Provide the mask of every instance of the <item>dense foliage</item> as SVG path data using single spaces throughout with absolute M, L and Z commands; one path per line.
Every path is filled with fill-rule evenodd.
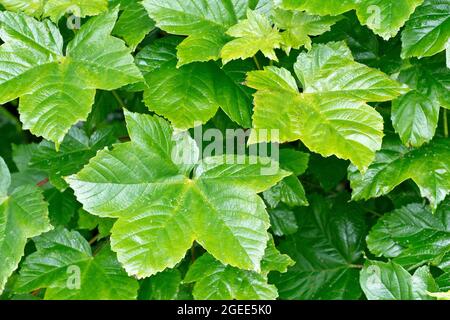
M 450 145 L 447 112 L 450 107 L 450 0 L 4 0 L 0 0 L 0 195 L 0 299 L 450 299 Z

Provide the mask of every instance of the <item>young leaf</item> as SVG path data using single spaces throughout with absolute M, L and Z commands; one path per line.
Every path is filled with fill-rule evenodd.
M 258 270 L 268 238 L 269 219 L 263 202 L 256 193 L 264 191 L 289 174 L 281 169 L 260 176 L 262 168 L 272 165 L 244 158 L 228 163 L 222 158 L 208 158 L 197 164 L 198 150 L 190 139 L 173 141 L 173 131 L 167 122 L 160 118 L 126 112 L 126 120 L 132 142 L 116 145 L 112 151 L 106 150 L 99 152 L 81 172 L 67 179 L 85 210 L 94 215 L 119 218 L 112 230 L 111 242 L 113 250 L 118 253 L 118 258 L 128 272 L 140 278 L 152 275 L 178 263 L 195 240 L 220 261 L 243 269 Z M 178 161 L 174 149 L 184 150 L 185 159 L 192 160 L 189 164 Z M 195 167 L 192 179 L 189 171 Z
M 425 0 L 423 4 L 415 12 L 407 23 L 402 35 L 402 40 L 403 44 L 402 53 L 402 58 L 415 57 L 421 58 L 434 55 L 444 50 L 450 38 L 450 0 Z
M 374 162 L 365 173 L 361 173 L 353 166 L 349 167 L 349 178 L 353 192 L 352 199 L 355 200 L 367 199 L 387 194 L 404 181 L 411 179 L 416 183 L 420 190 L 422 196 L 427 198 L 430 202 L 433 209 L 443 200 L 450 191 L 450 143 L 448 139 L 436 139 L 428 145 L 425 145 L 418 149 L 409 149 L 404 146 L 396 139 L 389 137 L 384 141 L 382 150 L 377 153 Z
M 387 263 L 374 261 L 367 261 L 361 273 L 360 280 L 361 287 L 366 296 L 369 300 L 429 300 L 433 299 L 426 292 L 437 291 L 437 286 L 427 266 L 417 269 L 412 277 L 408 272 L 399 265 L 392 262 Z
M 241 21 L 227 30 L 226 34 L 232 37 L 237 38 L 225 44 L 222 49 L 220 55 L 224 64 L 225 64 L 232 60 L 241 59 L 246 59 L 255 56 L 257 52 L 261 51 L 264 55 L 271 60 L 279 61 L 274 50 L 281 47 L 282 37 L 277 28 L 273 27 L 271 21 L 264 15 L 248 10 L 247 13 L 247 19 Z
M 131 299 L 137 299 L 138 284 L 136 280 L 128 277 L 118 262 L 114 254 L 108 246 L 103 247 L 97 254 L 93 255 L 87 241 L 77 232 L 59 228 L 35 239 L 37 251 L 29 255 L 22 266 L 16 285 L 17 292 L 29 292 L 41 288 L 47 288 L 44 299 L 53 300 L 78 300 Z
M 0 36 L 5 43 L 0 47 L 0 52 L 3 61 L 0 65 L 1 76 L 0 81 L 0 102 L 4 103 L 20 97 L 19 109 L 24 127 L 33 133 L 60 144 L 71 126 L 80 120 L 85 120 L 93 104 L 96 89 L 112 90 L 141 79 L 140 72 L 133 63 L 133 59 L 123 41 L 109 36 L 119 13 L 115 10 L 89 20 L 77 33 L 74 39 L 68 45 L 64 56 L 63 51 L 63 39 L 55 25 L 48 21 L 39 22 L 25 15 L 8 12 L 0 12 L 1 31 Z
M 28 239 L 39 235 L 52 229 L 49 221 L 47 205 L 39 188 L 32 185 L 28 185 L 16 188 L 10 194 L 8 191 L 11 181 L 10 173 L 4 161 L 0 157 L 0 262 L 0 292 L 2 292 L 9 277 L 17 267 L 24 253 L 25 246 Z
M 281 251 L 287 253 L 297 263 L 284 274 L 273 276 L 272 281 L 276 284 L 282 299 L 358 299 L 361 294 L 360 288 L 357 284 L 358 270 L 356 263 L 361 259 L 365 234 L 365 225 L 363 213 L 354 205 L 345 204 L 345 200 L 341 199 L 334 204 L 319 196 L 314 196 L 310 201 L 310 207 L 299 210 L 298 221 L 299 225 L 298 232 L 280 243 Z
M 295 80 L 287 70 L 268 66 L 264 71 L 255 71 L 248 74 L 247 85 L 256 89 L 253 123 L 255 129 L 279 129 L 279 138 L 275 141 L 284 142 L 300 139 L 311 150 L 317 152 L 326 157 L 334 154 L 343 159 L 348 159 L 361 170 L 366 169 L 373 159 L 376 151 L 381 147 L 383 124 L 382 118 L 373 108 L 366 104 L 367 101 L 388 101 L 408 91 L 406 87 L 390 79 L 384 74 L 353 61 L 350 50 L 343 42 L 324 45 L 317 45 L 308 53 L 300 54 L 294 68 L 304 88 L 303 93 L 299 93 Z M 250 143 L 261 142 L 256 131 L 250 136 Z

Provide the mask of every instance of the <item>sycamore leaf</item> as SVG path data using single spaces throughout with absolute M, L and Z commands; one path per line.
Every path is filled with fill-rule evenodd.
M 417 149 L 408 149 L 396 139 L 389 137 L 384 140 L 382 149 L 377 154 L 373 163 L 365 173 L 361 173 L 353 166 L 349 167 L 349 178 L 353 192 L 352 195 L 353 200 L 367 199 L 387 194 L 404 181 L 411 179 L 416 183 L 420 190 L 422 196 L 427 198 L 430 202 L 433 209 L 442 201 L 450 191 L 450 141 L 447 139 L 436 139 L 429 144 L 423 146 Z
M 273 11 L 273 19 L 276 26 L 283 31 L 281 32 L 282 40 L 282 46 L 287 53 L 289 53 L 291 49 L 297 49 L 304 45 L 307 49 L 311 49 L 312 43 L 310 36 L 317 36 L 327 31 L 338 21 L 342 19 L 342 17 L 328 16 L 323 16 L 311 15 L 304 12 L 284 10 L 278 8 Z
M 287 255 L 280 254 L 273 243 L 273 239 L 270 239 L 262 263 L 262 274 L 252 271 L 241 270 L 234 267 L 224 265 L 207 253 L 195 261 L 185 276 L 184 283 L 188 283 L 195 282 L 193 293 L 195 299 L 202 300 L 229 300 L 233 299 L 244 300 L 272 300 L 276 299 L 278 295 L 276 287 L 267 283 L 267 273 L 273 270 L 281 272 L 286 272 L 287 268 L 294 263 Z
M 274 235 L 278 236 L 291 235 L 296 233 L 298 229 L 298 225 L 296 219 L 294 211 L 290 208 L 286 207 L 282 205 L 274 209 L 269 210 L 271 224 L 271 228 Z
M 326 4 L 321 0 L 281 0 L 282 6 L 287 9 L 304 10 L 312 14 L 325 15 L 338 15 L 351 10 L 355 9 L 361 24 L 367 25 L 371 29 L 386 40 L 395 36 L 418 6 L 425 0 L 327 0 Z
M 261 51 L 264 55 L 271 60 L 279 61 L 274 50 L 281 47 L 282 37 L 277 28 L 273 27 L 271 21 L 264 15 L 248 10 L 247 15 L 247 19 L 241 21 L 227 30 L 227 35 L 237 38 L 225 44 L 222 49 L 220 55 L 224 64 L 225 64 L 232 60 L 241 59 L 246 59 L 255 56 L 257 52 Z
M 168 269 L 148 278 L 143 280 L 140 286 L 140 290 L 138 300 L 174 300 L 178 297 L 181 281 L 181 274 L 179 270 L 175 269 Z
M 435 214 L 423 205 L 419 204 L 411 204 L 387 214 L 383 215 L 372 229 L 367 239 L 368 246 L 372 253 L 394 259 L 393 261 L 409 269 L 418 267 L 428 262 L 437 265 L 441 262 L 442 257 L 446 254 L 450 252 L 450 226 L 446 223 L 450 217 L 450 202 L 447 201 L 440 205 Z
M 368 300 L 432 300 L 428 292 L 438 290 L 437 286 L 430 272 L 428 267 L 421 267 L 412 275 L 399 265 L 393 262 L 386 263 L 375 261 L 367 261 L 361 273 L 360 280 L 361 287 Z
M 61 17 L 67 13 L 71 13 L 78 17 L 85 18 L 83 17 L 97 15 L 107 10 L 108 0 L 0 0 L 0 3 L 8 10 L 18 12 L 23 12 L 31 16 L 40 17 L 49 17 L 52 21 L 57 22 Z
M 9 277 L 17 267 L 24 253 L 25 246 L 28 239 L 39 235 L 52 229 L 48 216 L 48 210 L 42 194 L 38 187 L 31 185 L 19 187 L 8 193 L 11 181 L 9 170 L 2 158 L 0 158 L 0 262 L 0 293 L 2 292 Z
M 325 156 L 335 155 L 343 159 L 348 159 L 361 170 L 366 169 L 373 159 L 376 151 L 380 149 L 383 135 L 383 119 L 373 108 L 366 104 L 367 101 L 388 101 L 408 91 L 407 87 L 398 83 L 379 71 L 355 62 L 348 47 L 342 42 L 325 45 L 317 45 L 308 53 L 300 54 L 294 68 L 304 88 L 303 93 L 299 93 L 295 79 L 287 70 L 273 67 L 266 67 L 264 71 L 255 71 L 248 74 L 247 85 L 257 90 L 254 96 L 255 106 L 253 118 L 253 125 L 255 129 L 250 137 L 249 143 L 262 142 L 257 133 L 258 129 L 274 129 L 280 132 L 276 138 L 269 137 L 270 141 L 285 142 L 300 139 L 310 150 Z
M 179 66 L 197 61 L 206 61 L 219 59 L 222 48 L 231 38 L 225 33 L 229 28 L 245 18 L 247 9 L 258 11 L 266 12 L 268 8 L 267 1 L 263 0 L 252 1 L 248 0 L 205 1 L 201 0 L 193 0 L 188 2 L 168 0 L 144 0 L 143 4 L 151 18 L 155 21 L 157 26 L 167 32 L 178 35 L 188 36 L 178 47 Z
M 39 22 L 22 14 L 16 14 L 9 12 L 0 12 L 0 36 L 5 42 L 0 48 L 2 59 L 0 66 L 0 104 L 21 97 L 19 108 L 24 129 L 28 129 L 33 133 L 59 144 L 72 125 L 87 118 L 94 100 L 96 89 L 111 90 L 140 80 L 141 76 L 129 51 L 121 40 L 111 37 L 110 33 L 117 18 L 117 10 L 90 19 L 79 31 L 67 47 L 65 57 L 63 53 L 63 40 L 57 28 L 50 21 Z
M 450 38 L 450 0 L 425 0 L 422 6 L 418 7 L 416 11 L 407 23 L 402 35 L 402 40 L 403 44 L 402 53 L 402 58 L 415 57 L 425 57 L 434 55 L 444 50 Z
M 47 288 L 44 298 L 50 300 L 125 299 L 137 299 L 138 284 L 136 280 L 128 277 L 118 262 L 114 254 L 107 245 L 94 255 L 87 241 L 77 232 L 59 228 L 34 239 L 37 250 L 26 258 L 23 264 L 17 281 L 15 285 L 18 292 L 29 292 L 41 288 Z
M 113 31 L 113 35 L 117 36 L 125 40 L 128 45 L 134 50 L 150 31 L 154 29 L 155 25 L 154 21 L 151 20 L 141 2 L 138 2 L 134 0 L 115 0 L 109 5 L 113 7 L 119 3 L 122 11 L 116 24 Z
M 144 75 L 146 86 L 144 94 L 144 100 L 149 109 L 169 119 L 176 128 L 187 129 L 197 126 L 198 122 L 205 123 L 215 115 L 219 107 L 234 121 L 245 127 L 251 127 L 251 95 L 241 82 L 245 79 L 234 71 L 237 69 L 251 70 L 252 64 L 240 63 L 238 67 L 231 65 L 221 68 L 213 62 L 203 63 L 193 63 L 177 68 L 176 47 L 180 40 L 176 37 L 165 37 L 144 48 L 137 56 L 137 63 Z
M 244 269 L 260 270 L 260 263 L 268 238 L 269 218 L 262 200 L 256 193 L 266 190 L 289 174 L 280 169 L 261 174 L 264 168 L 271 168 L 272 163 L 263 164 L 262 160 L 244 157 L 228 162 L 226 156 L 207 158 L 196 164 L 198 149 L 190 137 L 180 140 L 173 140 L 173 130 L 167 122 L 160 118 L 126 112 L 126 120 L 131 142 L 116 145 L 112 151 L 106 150 L 99 152 L 81 172 L 67 179 L 78 199 L 89 213 L 103 217 L 119 218 L 112 230 L 111 240 L 112 248 L 118 254 L 118 258 L 128 272 L 140 278 L 149 276 L 174 266 L 182 259 L 195 240 L 221 262 Z M 184 150 L 184 155 L 181 159 L 174 150 Z M 189 172 L 194 169 L 191 179 Z
M 364 216 L 357 206 L 346 203 L 345 199 L 335 200 L 334 206 L 328 199 L 317 196 L 310 198 L 310 208 L 300 208 L 298 214 L 298 233 L 288 236 L 281 242 L 279 247 L 281 251 L 288 254 L 297 263 L 284 274 L 275 274 L 271 280 L 278 287 L 281 299 L 359 299 L 361 292 L 357 282 L 359 270 L 357 264 L 361 259 L 364 246 L 365 228 Z

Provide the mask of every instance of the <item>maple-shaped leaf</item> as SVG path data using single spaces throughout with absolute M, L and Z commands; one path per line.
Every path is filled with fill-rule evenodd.
M 138 281 L 129 277 L 118 262 L 115 255 L 107 245 L 100 249 L 97 253 L 93 254 L 88 242 L 77 231 L 69 231 L 61 227 L 38 237 L 34 240 L 37 250 L 26 258 L 21 268 L 15 287 L 16 292 L 30 292 L 42 288 L 46 288 L 45 299 L 52 300 L 76 300 L 137 299 Z
M 287 254 L 295 261 L 295 265 L 288 269 L 286 273 L 273 275 L 269 280 L 277 286 L 281 299 L 318 299 L 322 300 L 337 299 L 358 299 L 361 295 L 361 290 L 358 284 L 359 267 L 358 263 L 362 258 L 366 228 L 363 211 L 359 209 L 357 205 L 348 203 L 347 199 L 341 197 L 332 201 L 321 196 L 315 195 L 310 198 L 310 207 L 300 207 L 297 213 L 298 227 L 297 233 L 287 236 L 285 240 L 281 241 L 279 247 L 280 251 Z
M 145 279 L 141 282 L 138 300 L 176 300 L 180 291 L 180 285 L 182 281 L 181 274 L 178 269 L 168 269 L 155 275 Z
M 83 18 L 87 16 L 92 16 L 97 15 L 107 10 L 108 4 L 108 0 L 0 0 L 0 3 L 8 10 L 18 12 L 23 12 L 31 16 L 40 17 L 49 17 L 52 21 L 56 22 L 63 16 L 68 13 L 75 15 L 77 17 Z
M 283 31 L 281 32 L 282 40 L 282 46 L 287 53 L 289 53 L 291 49 L 298 49 L 304 45 L 307 49 L 311 49 L 312 43 L 311 36 L 318 36 L 330 30 L 331 26 L 335 24 L 335 23 L 343 18 L 339 16 L 324 16 L 312 15 L 305 12 L 299 11 L 284 10 L 277 7 L 273 12 L 272 17 L 276 26 Z
M 425 57 L 434 55 L 446 49 L 447 44 L 450 39 L 450 0 L 425 0 L 423 4 L 416 10 L 407 23 L 402 35 L 402 58 L 415 57 Z
M 19 110 L 24 129 L 28 129 L 34 134 L 55 142 L 58 147 L 72 125 L 87 118 L 94 101 L 96 89 L 113 90 L 127 84 L 139 81 L 142 77 L 134 62 L 129 50 L 121 40 L 110 36 L 118 14 L 117 9 L 90 19 L 77 33 L 72 41 L 68 44 L 64 54 L 62 37 L 55 25 L 48 21 L 40 22 L 25 15 L 8 12 L 0 12 L 0 36 L 5 43 L 0 47 L 0 55 L 3 59 L 0 63 L 0 103 L 5 103 L 20 97 Z
M 427 293 L 437 291 L 438 288 L 428 267 L 422 267 L 416 270 L 414 274 L 412 275 L 399 265 L 393 262 L 389 262 L 367 261 L 361 273 L 360 280 L 361 287 L 368 300 L 433 300 Z
M 265 56 L 271 60 L 279 61 L 274 50 L 281 47 L 281 43 L 283 39 L 279 31 L 266 16 L 248 9 L 247 14 L 247 19 L 239 21 L 238 23 L 227 30 L 226 34 L 234 38 L 237 38 L 225 44 L 222 49 L 220 55 L 224 64 L 225 64 L 232 60 L 241 59 L 246 59 L 255 56 L 257 52 L 261 51 Z
M 381 36 L 386 40 L 395 36 L 418 6 L 422 4 L 424 0 L 327 0 L 325 4 L 322 0 L 281 0 L 281 6 L 286 9 L 305 10 L 310 13 L 321 15 L 338 15 L 351 10 L 355 9 L 361 24 L 367 25 L 375 33 Z
M 176 46 L 180 43 L 181 39 L 177 37 L 165 37 L 144 48 L 137 56 L 137 64 L 143 73 L 146 84 L 144 94 L 144 100 L 149 109 L 169 119 L 175 128 L 186 129 L 194 127 L 201 123 L 205 123 L 213 117 L 220 107 L 233 121 L 247 128 L 251 126 L 251 91 L 241 84 L 245 78 L 245 71 L 253 69 L 253 62 L 246 61 L 233 63 L 221 68 L 215 62 L 199 63 L 193 63 L 177 68 Z
M 11 179 L 10 172 L 3 159 L 0 157 L 0 262 L 0 292 L 2 292 L 8 278 L 18 266 L 21 259 L 24 254 L 24 249 L 28 239 L 39 235 L 52 229 L 48 216 L 48 212 L 47 205 L 39 188 L 33 185 L 25 185 L 8 192 L 10 187 Z
M 257 11 L 267 11 L 266 5 L 269 1 L 261 0 L 251 1 L 247 0 L 219 1 L 215 1 L 193 0 L 188 2 L 167 0 L 144 0 L 143 4 L 152 19 L 156 21 L 156 25 L 163 30 L 172 34 L 188 36 L 184 41 L 179 44 L 178 49 L 179 66 L 196 61 L 206 61 L 219 59 L 222 48 L 232 38 L 225 32 L 231 27 L 246 17 L 247 8 Z
M 410 149 L 406 147 L 397 139 L 388 136 L 383 143 L 383 148 L 376 155 L 374 162 L 365 173 L 361 173 L 353 166 L 349 167 L 349 178 L 353 192 L 352 195 L 353 200 L 367 199 L 387 194 L 404 181 L 411 179 L 416 183 L 420 190 L 422 196 L 427 198 L 430 202 L 433 209 L 442 201 L 450 191 L 450 141 L 447 139 L 436 139 L 428 144 L 416 149 Z
M 389 258 L 394 258 L 393 261 L 409 269 L 416 268 L 428 262 L 434 265 L 439 265 L 446 254 L 450 253 L 450 228 L 447 224 L 450 214 L 450 201 L 445 201 L 438 208 L 434 215 L 428 208 L 421 204 L 411 204 L 384 215 L 380 218 L 369 234 L 367 241 L 370 251 L 378 256 L 382 255 Z
M 151 20 L 141 2 L 138 2 L 134 0 L 115 0 L 110 2 L 110 6 L 114 7 L 119 4 L 122 11 L 116 24 L 113 31 L 113 35 L 117 36 L 125 40 L 130 47 L 134 50 L 142 41 L 149 32 L 155 28 L 155 22 Z
M 296 81 L 289 71 L 283 68 L 267 67 L 262 71 L 249 72 L 246 84 L 258 91 L 254 95 L 253 131 L 249 143 L 269 141 L 282 142 L 293 141 L 299 139 L 312 151 L 319 153 L 325 157 L 335 155 L 343 159 L 348 159 L 361 170 L 366 169 L 373 159 L 376 151 L 380 149 L 383 135 L 383 120 L 380 114 L 367 104 L 368 101 L 378 102 L 390 100 L 408 91 L 407 87 L 391 79 L 384 73 L 355 62 L 348 47 L 343 42 L 315 45 L 310 52 L 300 54 L 294 68 L 303 86 L 303 93 L 299 92 Z M 265 137 L 258 134 L 258 129 L 271 129 L 278 130 L 278 137 Z
M 272 164 L 259 158 L 239 156 L 232 161 L 226 156 L 207 158 L 197 163 L 199 151 L 194 141 L 185 133 L 173 137 L 173 130 L 167 122 L 160 118 L 126 112 L 125 115 L 131 142 L 116 145 L 112 151 L 104 150 L 98 153 L 83 170 L 67 179 L 78 199 L 89 213 L 103 217 L 119 218 L 112 230 L 111 241 L 112 249 L 118 254 L 118 258 L 129 274 L 142 278 L 174 266 L 182 259 L 195 240 L 217 259 L 224 263 L 244 269 L 259 270 L 268 238 L 269 218 L 262 199 L 256 194 L 270 188 L 290 173 L 277 168 L 266 173 L 263 169 L 270 169 Z
M 237 268 L 225 265 L 215 259 L 208 253 L 197 259 L 190 268 L 183 281 L 185 283 L 190 283 L 195 282 L 193 293 L 194 298 L 198 300 L 230 300 L 234 299 L 243 300 L 275 300 L 278 296 L 276 287 L 267 282 L 267 273 L 273 270 L 281 272 L 286 272 L 287 268 L 293 264 L 293 261 L 286 255 L 281 254 L 276 248 L 271 237 L 262 262 L 263 269 L 261 274 L 253 271 L 241 270 Z

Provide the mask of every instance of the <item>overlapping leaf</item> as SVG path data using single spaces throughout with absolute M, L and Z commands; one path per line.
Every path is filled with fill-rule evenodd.
M 311 150 L 326 156 L 334 155 L 351 161 L 361 170 L 365 169 L 373 160 L 375 153 L 381 146 L 383 123 L 381 116 L 371 107 L 366 104 L 367 101 L 388 101 L 408 91 L 406 87 L 392 80 L 383 73 L 354 62 L 350 51 L 344 43 L 340 42 L 326 45 L 317 45 L 308 53 L 300 54 L 294 68 L 304 88 L 303 93 L 299 93 L 295 79 L 287 70 L 268 66 L 264 71 L 249 72 L 246 85 L 256 89 L 253 125 L 255 129 L 271 129 L 278 130 L 278 137 L 268 139 L 282 142 L 291 141 L 299 139 Z M 253 131 L 249 142 L 261 142 L 265 140 L 258 137 L 257 130 Z
M 21 292 L 27 292 L 46 287 L 45 299 L 52 300 L 85 300 L 124 299 L 137 299 L 138 282 L 127 275 L 108 246 L 104 247 L 94 255 L 87 241 L 77 232 L 59 228 L 35 239 L 37 251 L 27 257 L 21 269 L 19 277 L 16 283 L 16 291 Z
M 221 262 L 249 270 L 260 270 L 260 263 L 268 238 L 269 219 L 263 202 L 256 193 L 264 191 L 289 174 L 279 169 L 261 176 L 261 171 L 265 166 L 259 160 L 253 164 L 244 158 L 228 163 L 225 157 L 208 158 L 197 164 L 198 149 L 194 141 L 184 134 L 182 138 L 173 139 L 173 132 L 168 123 L 160 118 L 126 112 L 126 119 L 131 142 L 118 145 L 111 151 L 105 150 L 97 154 L 79 174 L 70 177 L 68 181 L 85 210 L 97 216 L 119 218 L 112 230 L 111 242 L 113 250 L 118 253 L 118 258 L 128 272 L 139 277 L 146 277 L 173 266 L 180 261 L 195 240 Z M 189 178 L 194 167 L 193 177 Z
M 373 163 L 365 173 L 360 173 L 353 165 L 349 169 L 349 177 L 353 191 L 352 198 L 355 200 L 367 199 L 387 194 L 400 184 L 408 179 L 412 179 L 420 189 L 421 195 L 429 200 L 433 209 L 443 200 L 450 191 L 450 141 L 447 139 L 436 139 L 432 142 L 417 149 L 409 149 L 403 145 L 396 138 L 388 137 L 384 141 L 382 150 L 378 152 Z
M 0 292 L 2 292 L 9 277 L 17 267 L 24 253 L 25 246 L 28 239 L 39 235 L 52 229 L 48 216 L 48 212 L 47 205 L 40 190 L 36 186 L 30 185 L 19 187 L 8 193 L 11 181 L 9 170 L 2 158 L 0 158 L 0 262 Z
M 5 43 L 0 47 L 0 55 L 2 59 L 0 66 L 0 104 L 21 97 L 19 109 L 24 128 L 57 144 L 61 143 L 65 135 L 73 124 L 80 120 L 85 120 L 93 104 L 96 89 L 112 90 L 127 84 L 139 81 L 142 76 L 134 64 L 129 50 L 121 40 L 111 37 L 110 34 L 117 18 L 117 9 L 103 15 L 91 19 L 82 27 L 67 47 L 65 56 L 63 52 L 63 39 L 56 26 L 48 21 L 40 22 L 22 14 L 7 12 L 0 12 L 0 36 Z

